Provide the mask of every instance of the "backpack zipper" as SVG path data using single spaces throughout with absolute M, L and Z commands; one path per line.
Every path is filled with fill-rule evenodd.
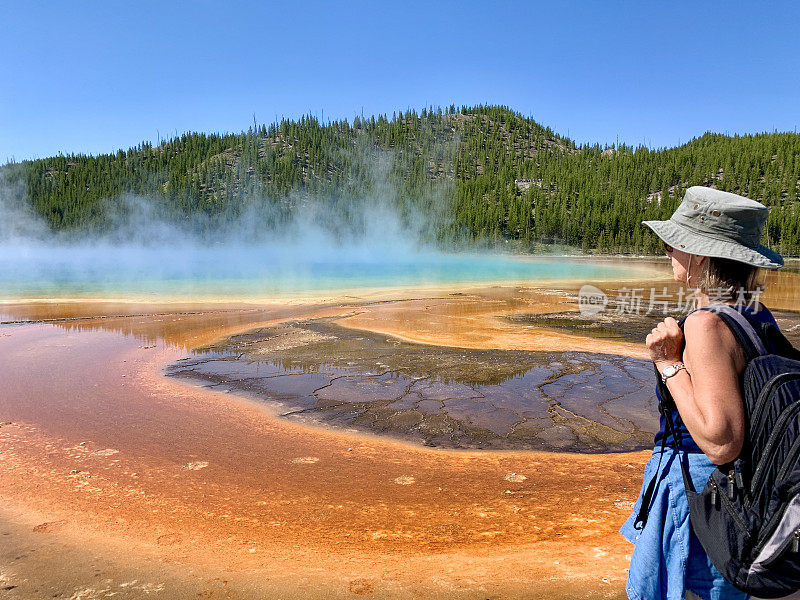
M 745 491 L 745 487 L 744 478 L 742 470 L 743 459 L 739 458 L 734 463 L 734 468 L 736 485 L 739 490 Z
M 800 528 L 798 528 L 789 535 L 775 550 L 770 557 L 765 560 L 762 564 L 765 566 L 774 566 L 775 564 L 780 558 L 788 550 L 795 554 L 800 553 Z
M 754 496 L 764 472 L 765 467 L 768 461 L 766 459 L 777 440 L 783 432 L 786 422 L 800 410 L 800 402 L 796 402 L 783 410 L 776 422 L 762 453 L 762 457 L 754 473 L 750 488 L 751 496 Z
M 781 373 L 772 377 L 764 386 L 758 395 L 755 406 L 752 413 L 756 419 L 751 423 L 750 432 L 757 431 L 763 417 L 763 409 L 767 398 L 773 387 L 781 383 L 783 379 L 789 379 L 800 378 L 800 374 L 794 373 Z
M 788 536 L 763 563 L 764 566 L 774 566 L 777 561 L 785 554 L 787 550 L 791 550 L 792 553 L 796 553 L 800 552 L 800 529 L 797 529 Z
M 797 462 L 798 454 L 800 454 L 800 437 L 793 443 L 793 444 L 788 453 L 783 465 L 781 467 L 776 478 L 776 483 L 781 481 L 788 471 L 791 466 Z
M 759 541 L 755 547 L 753 553 L 756 557 L 763 547 L 768 541 L 772 535 L 773 531 L 785 513 L 786 503 L 782 503 L 783 510 L 774 513 L 767 523 L 760 528 Z M 795 494 L 800 491 L 800 483 L 799 483 L 791 487 L 786 493 L 787 498 L 791 498 Z
M 710 482 L 712 489 L 711 499 L 716 509 L 716 500 L 721 499 L 723 505 L 728 513 L 733 519 L 735 523 L 745 534 L 749 535 L 750 533 L 745 523 L 742 518 L 733 506 L 731 501 L 726 494 L 721 493 L 715 481 L 711 478 Z

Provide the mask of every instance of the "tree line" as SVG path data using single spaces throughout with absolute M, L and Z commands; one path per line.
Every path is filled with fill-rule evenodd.
M 178 221 L 202 214 L 202 228 L 223 228 L 257 200 L 270 206 L 268 227 L 276 227 L 322 201 L 346 212 L 365 199 L 379 197 L 394 206 L 403 219 L 411 220 L 423 215 L 430 226 L 426 234 L 442 243 L 509 244 L 526 252 L 547 244 L 562 244 L 587 251 L 618 253 L 659 253 L 660 241 L 639 223 L 644 219 L 668 219 L 688 186 L 708 185 L 757 199 L 771 208 L 764 242 L 787 256 L 800 256 L 800 211 L 797 204 L 800 181 L 800 135 L 791 132 L 732 136 L 707 133 L 678 147 L 653 150 L 646 147 L 581 145 L 504 106 L 456 107 L 452 105 L 373 116 L 321 123 L 314 115 L 253 127 L 239 134 L 187 133 L 154 146 L 146 142 L 115 154 L 59 156 L 4 165 L 5 178 L 25 190 L 25 201 L 55 230 L 94 233 L 116 226 L 126 195 L 149 197 L 159 218 Z

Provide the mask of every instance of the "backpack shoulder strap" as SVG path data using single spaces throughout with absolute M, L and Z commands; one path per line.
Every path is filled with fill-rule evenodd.
M 634 525 L 637 530 L 643 529 L 647 522 L 652 501 L 658 481 L 662 478 L 661 465 L 666 445 L 667 432 L 672 436 L 672 444 L 674 451 L 674 460 L 677 460 L 680 466 L 685 489 L 691 492 L 695 491 L 686 462 L 686 455 L 677 444 L 677 433 L 670 409 L 660 402 L 659 409 L 666 422 L 667 430 L 663 433 L 659 455 L 658 465 L 644 493 Z

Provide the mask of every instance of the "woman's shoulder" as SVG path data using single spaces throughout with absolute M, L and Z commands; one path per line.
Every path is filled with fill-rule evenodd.
M 697 309 L 688 314 L 684 322 L 687 324 L 691 323 L 693 327 L 715 328 L 724 323 L 716 313 L 719 311 L 714 310 L 713 306 L 709 306 L 707 310 L 703 310 Z M 747 318 L 751 320 L 776 323 L 775 319 L 770 310 L 759 302 L 755 304 L 743 304 L 727 305 L 742 313 Z
M 718 314 L 710 310 L 696 310 L 688 315 L 684 323 L 685 352 L 691 357 L 702 357 L 704 361 L 715 365 L 731 361 L 736 373 L 740 372 L 746 363 L 743 351 L 731 330 Z
M 695 345 L 700 343 L 704 346 L 715 347 L 713 346 L 721 347 L 733 345 L 736 343 L 733 335 L 728 327 L 719 315 L 710 310 L 695 310 L 686 317 L 683 328 L 685 340 L 687 344 Z
M 704 310 L 697 309 L 688 314 L 684 322 L 684 335 L 687 342 L 704 340 L 704 345 L 712 344 L 711 345 L 717 344 L 720 348 L 729 346 L 733 347 L 738 345 L 734 336 L 729 327 L 714 309 Z
M 717 328 L 724 323 L 714 310 L 698 310 L 691 311 L 684 320 L 684 330 L 709 331 Z
M 711 306 L 709 310 L 695 310 L 687 315 L 684 324 L 684 335 L 687 345 L 695 345 L 699 343 L 708 347 L 716 346 L 720 349 L 727 348 L 739 348 L 740 346 L 729 326 Z M 761 325 L 770 323 L 778 327 L 776 320 L 768 308 L 759 302 L 751 305 L 739 304 L 730 306 L 738 311 L 749 321 L 756 331 L 761 331 Z

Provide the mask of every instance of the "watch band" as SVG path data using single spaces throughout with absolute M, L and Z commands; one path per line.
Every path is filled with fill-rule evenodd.
M 686 368 L 683 363 L 677 363 L 667 367 L 660 373 L 663 384 L 667 382 L 665 381 L 676 374 L 681 370 Z

